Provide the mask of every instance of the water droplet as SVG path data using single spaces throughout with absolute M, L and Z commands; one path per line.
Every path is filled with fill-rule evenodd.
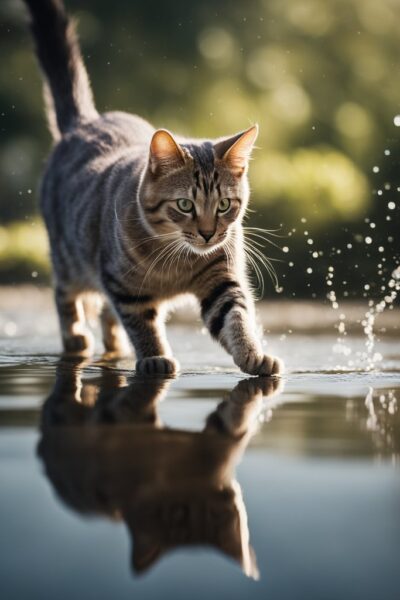
M 389 210 L 394 210 L 396 208 L 396 204 L 395 203 L 391 201 L 392 202 L 388 202 L 388 206 L 387 204 Z
M 392 278 L 398 280 L 400 280 L 400 266 L 399 266 L 393 271 L 392 276 Z
M 282 250 L 284 253 L 288 253 L 289 251 L 289 247 L 285 246 L 282 248 Z
M 373 172 L 375 173 L 379 173 L 380 169 L 379 166 L 374 166 L 372 169 Z
M 4 332 L 6 336 L 11 337 L 15 336 L 15 335 L 17 331 L 17 325 L 13 321 L 9 321 L 5 323 L 4 328 Z
M 372 239 L 371 237 L 367 236 L 366 236 L 364 241 L 365 241 L 366 244 L 371 244 L 373 240 Z
M 394 124 L 396 127 L 400 127 L 400 115 L 396 115 L 393 120 Z

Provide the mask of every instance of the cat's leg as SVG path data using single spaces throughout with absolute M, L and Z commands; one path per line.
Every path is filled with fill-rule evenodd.
M 127 356 L 131 354 L 131 350 L 127 336 L 119 320 L 114 311 L 108 302 L 105 302 L 100 316 L 102 331 L 102 338 L 106 354 L 110 356 Z
M 172 380 L 164 377 L 155 377 L 150 379 L 139 375 L 134 377 L 129 385 L 116 393 L 115 388 L 113 388 L 111 398 L 109 394 L 100 394 L 95 409 L 97 422 L 128 423 L 141 423 L 161 427 L 162 423 L 158 413 L 158 407 L 160 402 L 165 395 Z
M 231 354 L 236 365 L 244 372 L 253 375 L 275 375 L 280 373 L 282 369 L 282 364 L 277 358 L 264 354 L 261 344 L 257 337 L 253 301 L 249 293 L 244 290 L 238 282 L 229 278 L 206 284 L 197 294 L 201 303 L 202 317 L 213 338 L 217 339 L 226 350 Z
M 55 291 L 55 297 L 61 330 L 63 345 L 65 353 L 83 356 L 89 356 L 93 353 L 94 347 L 94 340 L 92 334 L 86 329 L 85 315 L 82 300 L 79 294 L 58 284 Z
M 263 408 L 264 398 L 280 394 L 283 389 L 282 383 L 280 378 L 272 377 L 255 377 L 241 380 L 229 394 L 207 418 L 205 429 L 222 431 L 231 435 L 239 438 L 248 433 L 252 434 L 255 430 L 259 415 Z
M 177 361 L 172 358 L 170 348 L 165 335 L 164 316 L 158 307 L 148 305 L 142 308 L 138 307 L 133 300 L 132 304 L 120 303 L 116 302 L 116 309 L 131 342 L 134 347 L 136 355 L 136 373 L 151 375 L 155 374 L 166 375 L 173 375 L 178 371 L 179 367 Z
M 80 358 L 73 358 L 63 359 L 58 363 L 56 371 L 56 381 L 53 389 L 43 405 L 41 413 L 41 421 L 42 427 L 48 426 L 73 425 L 85 419 L 88 412 L 88 408 L 83 398 L 83 393 L 81 377 L 83 368 L 90 362 L 85 359 Z

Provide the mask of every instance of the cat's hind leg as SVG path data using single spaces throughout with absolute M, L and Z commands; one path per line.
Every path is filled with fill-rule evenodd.
M 82 356 L 92 356 L 94 349 L 94 339 L 92 334 L 87 329 L 84 309 L 81 295 L 77 292 L 61 286 L 57 286 L 55 292 L 55 297 L 62 337 L 64 353 Z
M 100 317 L 102 330 L 102 337 L 106 356 L 111 357 L 119 357 L 128 356 L 133 353 L 126 333 L 124 329 L 111 306 L 105 301 Z

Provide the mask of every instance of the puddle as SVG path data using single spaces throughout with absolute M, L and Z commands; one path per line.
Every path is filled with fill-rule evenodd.
M 267 345 L 284 358 L 288 368 L 282 382 L 246 377 L 231 367 L 225 354 L 200 333 L 192 334 L 180 328 L 172 328 L 172 343 L 184 369 L 178 380 L 144 380 L 133 376 L 131 360 L 115 364 L 104 363 L 99 357 L 91 363 L 59 362 L 56 338 L 43 342 L 38 354 L 36 340 L 12 339 L 0 358 L 0 450 L 1 578 L 4 598 L 67 598 L 80 593 L 89 598 L 174 597 L 286 598 L 397 598 L 400 543 L 400 483 L 399 474 L 400 438 L 400 353 L 397 339 L 379 342 L 380 370 L 335 369 L 334 336 L 269 336 Z M 363 347 L 364 338 L 350 338 L 351 347 Z

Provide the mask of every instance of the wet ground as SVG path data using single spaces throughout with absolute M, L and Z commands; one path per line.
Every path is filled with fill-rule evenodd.
M 113 598 L 257 598 L 309 600 L 397 599 L 400 582 L 400 415 L 400 337 L 391 336 L 376 344 L 372 352 L 382 354 L 373 370 L 361 368 L 366 339 L 357 333 L 345 340 L 358 365 L 357 370 L 345 370 L 350 355 L 341 353 L 334 330 L 325 333 L 269 335 L 267 347 L 285 360 L 288 372 L 282 381 L 244 377 L 232 367 L 229 358 L 195 326 L 171 325 L 170 339 L 182 367 L 182 375 L 174 381 L 136 379 L 130 360 L 119 363 L 60 361 L 58 340 L 52 325 L 45 336 L 46 314 L 41 313 L 34 322 L 43 324 L 39 334 L 33 325 L 8 326 L 0 339 L 0 583 L 1 597 L 8 600 L 82 597 L 99 600 Z

